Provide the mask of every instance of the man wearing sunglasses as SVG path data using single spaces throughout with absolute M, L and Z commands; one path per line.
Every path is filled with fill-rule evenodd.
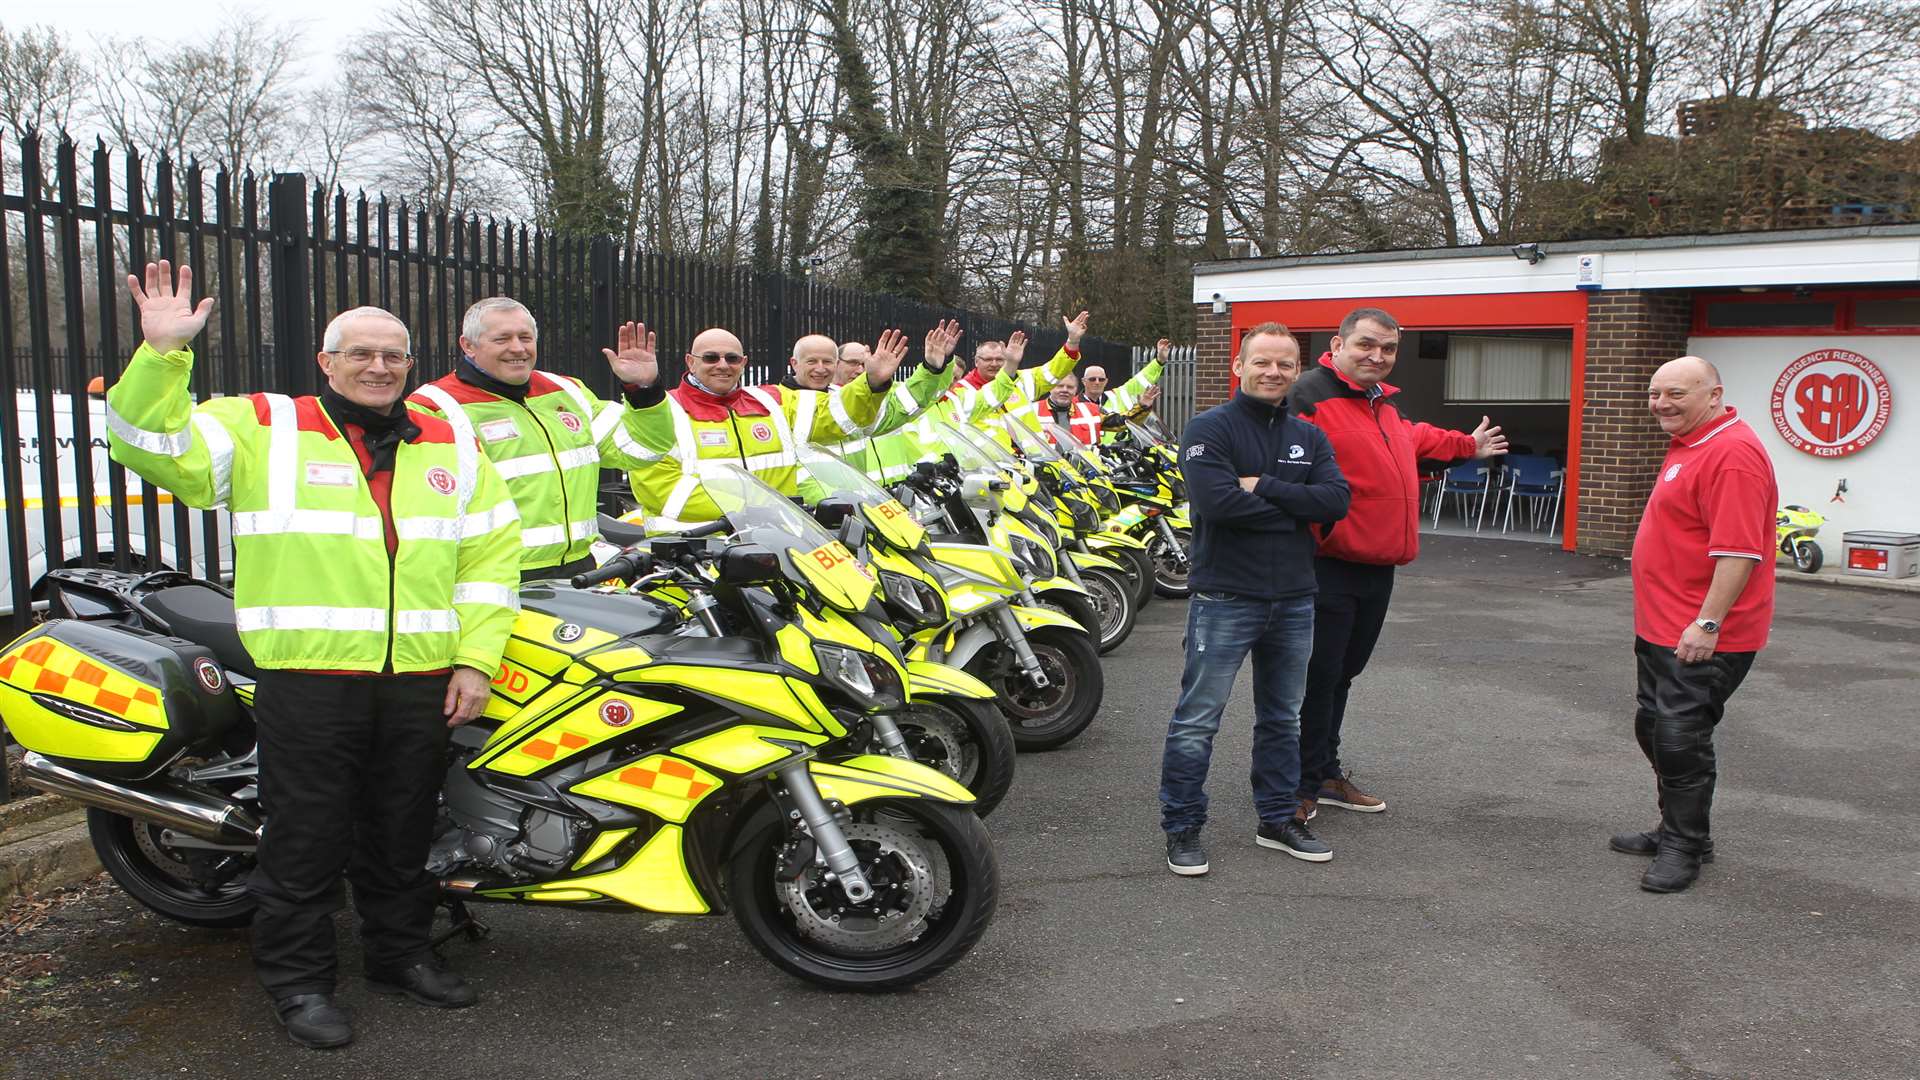
M 866 360 L 865 376 L 821 393 L 811 407 L 803 407 L 807 392 L 777 385 L 742 386 L 746 349 L 738 337 L 721 327 L 705 330 L 694 338 L 685 357 L 686 373 L 680 385 L 667 390 L 658 386 L 656 336 L 631 322 L 618 329 L 618 355 L 634 361 L 621 375 L 628 380 L 629 401 L 638 407 L 636 436 L 658 458 L 628 473 L 650 531 L 671 532 L 716 519 L 721 513 L 701 487 L 701 469 L 705 463 L 739 464 L 788 496 L 798 492 L 797 448 L 807 442 L 830 443 L 863 435 L 877 419 L 905 351 L 876 351 Z

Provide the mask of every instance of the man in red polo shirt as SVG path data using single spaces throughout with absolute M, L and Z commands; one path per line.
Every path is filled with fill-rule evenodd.
M 1774 581 L 1771 560 L 1777 490 L 1772 465 L 1756 433 L 1725 404 L 1719 372 L 1706 360 L 1689 355 L 1658 368 L 1650 383 L 1649 408 L 1672 440 L 1638 527 L 1632 558 L 1637 682 L 1636 738 L 1656 773 L 1661 822 L 1652 831 L 1616 834 L 1609 844 L 1616 852 L 1655 856 L 1640 885 L 1651 892 L 1677 892 L 1696 881 L 1702 861 L 1711 859 L 1710 810 L 1717 772 L 1712 736 L 1729 700 L 1766 644 L 1773 611 Z

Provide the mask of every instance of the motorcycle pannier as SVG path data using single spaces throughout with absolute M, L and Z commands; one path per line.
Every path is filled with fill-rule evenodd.
M 127 779 L 145 778 L 168 765 L 187 748 L 217 739 L 241 716 L 226 673 L 208 648 L 184 640 L 104 622 L 60 620 L 38 626 L 0 651 L 0 718 L 23 748 L 97 774 Z

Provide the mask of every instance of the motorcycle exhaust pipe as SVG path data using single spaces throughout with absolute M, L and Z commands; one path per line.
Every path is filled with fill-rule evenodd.
M 160 825 L 212 843 L 249 846 L 258 842 L 262 825 L 252 811 L 211 794 L 180 787 L 164 781 L 114 781 L 88 775 L 55 763 L 38 754 L 28 751 L 20 760 L 27 781 L 45 791 L 137 820 Z

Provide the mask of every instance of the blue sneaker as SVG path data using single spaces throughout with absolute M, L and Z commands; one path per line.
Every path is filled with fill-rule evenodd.
M 1205 850 L 1200 841 L 1200 828 L 1195 828 L 1167 834 L 1167 859 L 1169 868 L 1173 873 L 1183 876 L 1197 876 L 1206 874 L 1210 869 Z

